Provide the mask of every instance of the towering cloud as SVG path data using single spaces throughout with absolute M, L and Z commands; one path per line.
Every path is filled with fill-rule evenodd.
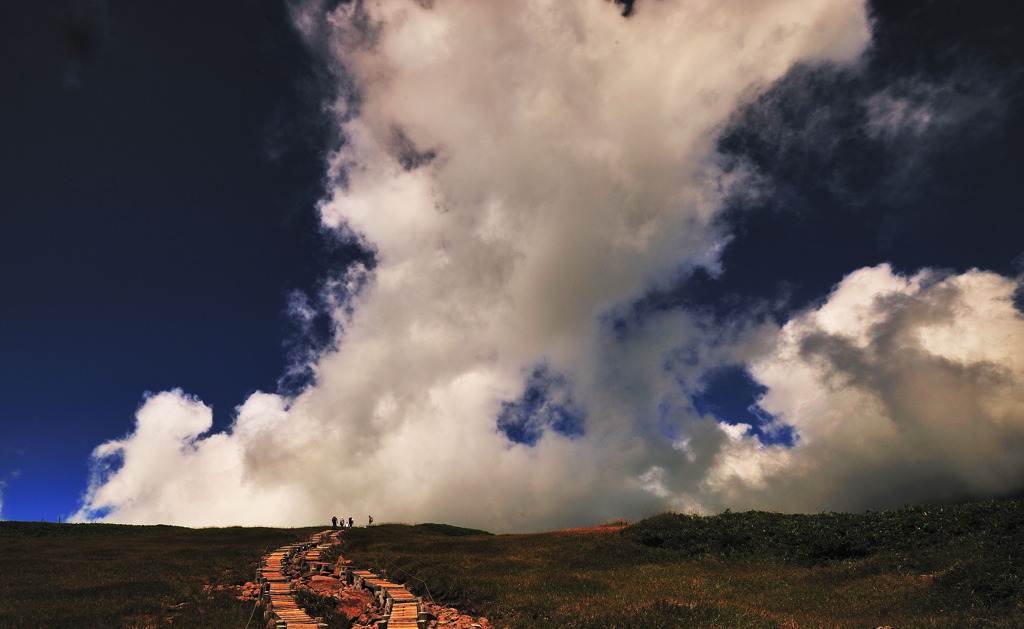
M 96 448 L 96 473 L 79 518 L 195 524 L 302 524 L 353 511 L 388 520 L 442 520 L 499 530 L 525 530 L 586 523 L 617 515 L 633 517 L 663 508 L 706 509 L 743 505 L 804 509 L 865 505 L 919 496 L 914 474 L 948 480 L 946 495 L 1003 489 L 1016 467 L 1002 438 L 1020 439 L 1021 324 L 1008 300 L 1013 283 L 979 272 L 941 279 L 925 273 L 906 280 L 881 267 L 848 276 L 823 307 L 800 315 L 781 329 L 747 324 L 714 330 L 701 314 L 678 309 L 639 316 L 630 304 L 699 267 L 718 273 L 718 254 L 730 237 L 718 221 L 724 197 L 745 181 L 716 167 L 715 140 L 733 111 L 798 64 L 838 64 L 857 59 L 869 36 L 863 3 L 852 0 L 790 0 L 645 3 L 626 19 L 613 3 L 544 0 L 492 3 L 452 0 L 441 2 L 354 2 L 327 11 L 322 1 L 294 5 L 295 22 L 337 77 L 339 90 L 330 108 L 341 139 L 328 164 L 329 188 L 320 207 L 324 227 L 373 251 L 373 264 L 352 266 L 325 283 L 323 299 L 335 330 L 335 345 L 310 358 L 313 383 L 293 397 L 259 392 L 242 404 L 229 431 L 210 435 L 211 411 L 179 390 L 149 396 L 139 410 L 134 433 Z M 744 361 L 768 390 L 760 406 L 797 430 L 796 446 L 766 445 L 740 427 L 694 411 L 691 399 L 710 368 Z M 907 488 L 865 482 L 896 471 Z M 930 377 L 948 384 L 937 399 L 925 395 Z M 972 438 L 972 448 L 949 448 L 943 438 Z M 312 318 L 311 301 L 295 300 L 298 316 Z M 1003 340 L 990 350 L 978 327 Z

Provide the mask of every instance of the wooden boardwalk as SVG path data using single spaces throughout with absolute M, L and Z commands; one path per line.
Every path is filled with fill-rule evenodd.
M 353 586 L 371 591 L 381 611 L 382 619 L 377 624 L 377 629 L 426 629 L 429 615 L 425 613 L 422 600 L 400 585 L 393 583 L 370 571 L 352 569 L 343 559 L 334 564 L 322 561 L 323 552 L 340 542 L 341 530 L 327 530 L 313 535 L 310 542 L 286 545 L 264 556 L 257 574 L 264 611 L 264 618 L 268 626 L 273 622 L 274 629 L 308 628 L 326 628 L 321 618 L 312 618 L 297 605 L 293 593 L 293 580 L 288 574 L 333 575 Z

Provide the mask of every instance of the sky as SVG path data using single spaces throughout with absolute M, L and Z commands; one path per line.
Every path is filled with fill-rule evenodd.
M 470 0 L 133 2 L 110 0 L 5 1 L 0 27 L 0 365 L 0 519 L 304 526 L 338 516 L 412 522 L 441 521 L 500 532 L 546 530 L 676 510 L 852 511 L 1023 494 L 1024 483 L 1024 220 L 1024 44 L 1012 2 L 807 0 L 474 1 Z

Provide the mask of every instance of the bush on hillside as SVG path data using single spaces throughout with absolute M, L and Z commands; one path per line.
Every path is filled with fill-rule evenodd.
M 292 592 L 297 605 L 313 618 L 319 618 L 332 629 L 350 629 L 352 625 L 348 618 L 337 612 L 337 602 L 333 597 L 321 595 L 311 590 L 299 587 Z
M 955 592 L 980 605 L 1024 604 L 1024 500 L 989 501 L 947 506 L 924 505 L 885 512 L 800 514 L 790 515 L 755 511 L 704 516 L 665 512 L 623 529 L 623 535 L 647 547 L 676 552 L 685 557 L 706 556 L 787 561 L 807 565 L 822 565 L 878 557 L 902 570 L 938 574 L 936 582 L 942 592 Z
M 452 537 L 483 535 L 494 535 L 487 531 L 462 527 L 447 524 L 435 523 L 425 523 L 416 525 L 416 528 L 433 532 Z

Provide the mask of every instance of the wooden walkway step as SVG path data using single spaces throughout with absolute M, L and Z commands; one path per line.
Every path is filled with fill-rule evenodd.
M 298 606 L 293 595 L 292 580 L 286 575 L 296 567 L 306 574 L 335 574 L 350 585 L 372 591 L 384 618 L 378 622 L 377 629 L 426 629 L 428 622 L 422 600 L 400 584 L 396 584 L 371 571 L 352 569 L 342 557 L 334 564 L 323 561 L 324 553 L 340 541 L 342 530 L 327 530 L 313 535 L 309 543 L 287 545 L 265 555 L 256 576 L 261 588 L 265 620 L 277 629 L 323 629 L 327 626 L 319 619 L 312 618 Z
M 257 571 L 257 580 L 261 587 L 265 621 L 273 622 L 275 629 L 325 629 L 326 625 L 319 619 L 311 618 L 305 611 L 298 607 L 293 595 L 291 580 L 287 575 L 288 570 L 292 564 L 304 562 L 315 545 L 324 540 L 338 540 L 337 536 L 331 537 L 332 531 L 325 531 L 314 535 L 313 543 L 291 544 L 280 548 L 266 555 L 263 559 L 263 564 Z M 319 545 L 313 556 L 318 560 L 322 551 L 332 544 Z

